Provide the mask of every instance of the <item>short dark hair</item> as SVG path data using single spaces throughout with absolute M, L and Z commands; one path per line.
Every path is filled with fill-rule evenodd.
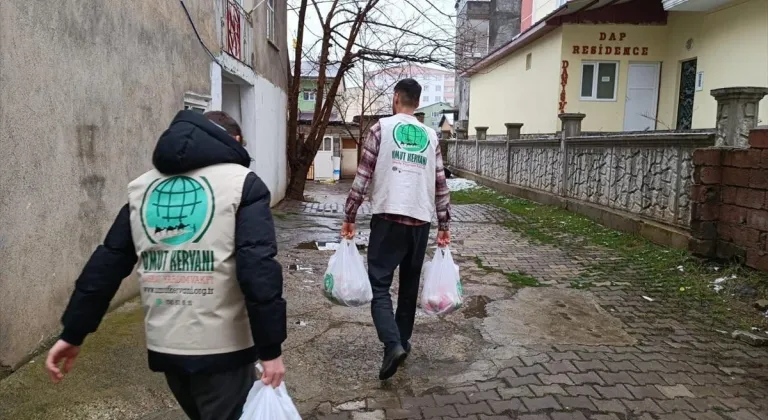
M 407 78 L 398 82 L 394 87 L 394 91 L 399 94 L 400 100 L 403 104 L 403 105 L 415 108 L 418 107 L 421 95 L 422 88 L 418 82 L 411 78 Z
M 223 128 L 233 137 L 240 136 L 242 145 L 245 145 L 245 140 L 243 136 L 241 127 L 236 120 L 227 113 L 222 111 L 211 111 L 204 114 L 207 119 L 215 123 Z

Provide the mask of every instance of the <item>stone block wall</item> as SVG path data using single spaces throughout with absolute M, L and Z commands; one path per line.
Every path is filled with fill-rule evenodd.
M 691 249 L 694 253 L 708 257 L 737 260 L 753 268 L 768 271 L 768 127 L 763 127 L 750 131 L 748 149 L 738 149 L 711 148 L 698 150 L 693 154 L 694 173 L 692 227 Z

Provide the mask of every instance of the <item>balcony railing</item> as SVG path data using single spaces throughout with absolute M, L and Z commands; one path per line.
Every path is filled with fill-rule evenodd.
M 241 4 L 236 0 L 217 0 L 217 14 L 220 18 L 221 26 L 221 50 L 250 67 L 253 67 L 253 50 L 252 46 L 253 38 L 253 23 L 250 15 L 246 13 Z

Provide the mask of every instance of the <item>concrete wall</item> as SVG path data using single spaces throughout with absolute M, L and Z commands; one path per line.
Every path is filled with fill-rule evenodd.
M 711 89 L 739 86 L 749 86 L 768 87 L 768 0 L 751 0 L 731 5 L 709 13 L 691 13 L 675 12 L 669 13 L 668 22 L 669 30 L 664 39 L 668 51 L 663 64 L 658 119 L 674 128 L 676 123 L 681 61 L 697 58 L 697 71 L 704 71 L 704 89 L 695 93 L 693 128 L 713 128 L 716 115 L 716 101 L 710 94 Z M 768 124 L 768 97 L 761 102 L 760 117 L 762 124 Z M 688 39 L 694 40 L 691 49 L 686 46 Z
M 267 3 L 260 0 L 246 0 L 244 5 L 246 10 L 252 10 L 254 6 L 259 5 L 251 14 L 253 20 L 254 70 L 257 74 L 284 91 L 287 91 L 289 84 L 289 53 L 287 29 L 287 13 L 286 0 L 275 0 L 275 30 L 276 37 L 273 43 L 267 40 Z
M 104 0 L 100 1 L 72 0 L 55 3 L 20 0 L 0 1 L 0 143 L 6 163 L 0 166 L 0 271 L 0 367 L 11 368 L 59 329 L 59 319 L 85 261 L 102 239 L 121 206 L 127 201 L 126 183 L 150 168 L 153 144 L 183 104 L 184 92 L 210 93 L 209 59 L 201 48 L 178 2 Z M 206 0 L 185 0 L 206 44 L 217 53 L 213 2 Z M 117 301 L 137 293 L 135 282 L 126 280 Z
M 488 134 L 501 134 L 506 132 L 505 123 L 520 122 L 525 124 L 522 128 L 523 133 L 539 133 L 554 132 L 558 122 L 558 101 L 560 78 L 559 74 L 563 33 L 562 29 L 558 29 L 538 41 L 535 45 L 517 51 L 490 68 L 484 70 L 471 78 L 471 90 L 473 99 L 470 103 L 470 113 L 469 128 L 472 133 L 475 126 L 488 126 Z M 532 65 L 530 70 L 526 70 L 526 55 L 532 53 Z

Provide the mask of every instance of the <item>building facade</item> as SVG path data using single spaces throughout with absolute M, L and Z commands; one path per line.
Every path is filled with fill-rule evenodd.
M 456 91 L 455 100 L 451 102 L 458 108 L 459 119 L 464 121 L 468 120 L 470 99 L 470 87 L 468 79 L 460 74 L 499 46 L 504 44 L 520 33 L 522 0 L 459 0 L 455 4 L 457 15 L 455 55 L 457 71 L 455 81 Z
M 4 297 L 0 312 L 0 376 L 18 367 L 40 345 L 60 331 L 59 319 L 85 261 L 104 237 L 118 211 L 127 201 L 126 184 L 150 168 L 155 142 L 179 110 L 186 108 L 201 112 L 226 108 L 239 117 L 255 161 L 252 167 L 265 181 L 278 201 L 287 185 L 285 161 L 285 90 L 287 86 L 286 1 L 268 0 L 256 9 L 257 1 L 245 5 L 228 0 L 184 0 L 192 21 L 211 56 L 202 48 L 180 2 L 143 2 L 70 0 L 52 7 L 45 2 L 10 0 L 0 2 L 0 131 L 0 147 L 6 151 L 7 163 L 0 168 L 0 220 L 0 294 Z M 125 281 L 114 302 L 118 303 L 138 293 L 136 281 Z
M 768 0 L 649 1 L 643 0 L 570 0 L 532 25 L 520 36 L 478 63 L 465 74 L 471 77 L 472 95 L 469 127 L 487 126 L 492 134 L 505 133 L 504 123 L 523 123 L 523 133 L 553 133 L 559 129 L 558 113 L 584 113 L 583 130 L 588 131 L 636 131 L 670 129 L 710 128 L 714 126 L 717 108 L 710 91 L 718 88 L 738 86 L 768 86 Z M 758 116 L 762 124 L 768 123 L 768 100 L 763 100 Z
M 440 122 L 444 114 L 444 111 L 452 110 L 453 106 L 447 102 L 443 102 L 439 103 L 435 103 L 424 107 L 417 108 L 417 112 L 424 112 L 424 124 L 432 128 L 439 133 L 440 131 Z
M 394 85 L 400 80 L 407 78 L 414 78 L 422 87 L 422 94 L 420 106 L 427 106 L 435 103 L 446 102 L 453 103 L 455 93 L 455 73 L 444 70 L 414 65 L 405 65 L 392 67 L 373 72 L 367 72 L 365 76 L 365 84 L 371 92 L 383 98 L 381 102 L 386 103 L 391 101 Z

